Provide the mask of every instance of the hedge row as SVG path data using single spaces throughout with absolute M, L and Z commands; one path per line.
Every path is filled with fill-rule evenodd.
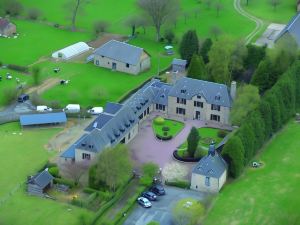
M 160 140 L 165 141 L 170 140 L 174 137 L 171 135 L 167 136 L 163 136 L 158 134 L 156 134 L 156 137 Z
M 191 184 L 190 183 L 190 182 L 182 180 L 175 180 L 173 181 L 165 181 L 165 184 L 169 186 L 172 186 L 185 189 L 189 189 Z
M 71 188 L 75 187 L 76 185 L 75 186 L 75 182 L 72 181 L 67 179 L 61 178 L 54 178 L 54 183 L 57 184 L 63 184 L 69 186 Z
M 198 162 L 201 158 L 202 157 L 198 158 L 188 157 L 182 158 L 180 155 L 179 157 L 178 150 L 175 150 L 173 153 L 173 157 L 178 160 L 184 162 Z
M 28 73 L 29 72 L 29 68 L 28 67 L 11 64 L 8 64 L 7 67 L 9 69 L 24 73 Z

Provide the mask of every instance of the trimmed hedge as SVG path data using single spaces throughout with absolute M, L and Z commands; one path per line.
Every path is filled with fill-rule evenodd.
M 11 64 L 8 64 L 7 67 L 9 69 L 20 72 L 24 73 L 28 73 L 29 72 L 29 68 L 28 67 Z
M 57 184 L 63 184 L 69 186 L 71 188 L 75 187 L 76 186 L 74 181 L 68 180 L 69 179 L 59 178 L 54 178 L 54 183 Z
M 165 184 L 169 186 L 172 186 L 185 189 L 189 189 L 191 184 L 190 183 L 190 182 L 182 180 L 175 180 L 173 181 L 165 181 Z
M 53 177 L 60 178 L 59 172 L 59 168 L 55 166 L 56 167 L 51 167 L 49 168 L 49 172 Z
M 170 140 L 174 137 L 172 135 L 166 136 L 162 136 L 158 134 L 156 134 L 156 137 L 160 140 L 165 141 Z
M 154 124 L 159 125 L 163 125 L 165 121 L 166 120 L 162 117 L 156 117 L 154 120 Z
M 202 158 L 196 158 L 188 157 L 182 158 L 182 157 L 178 155 L 178 150 L 174 150 L 176 151 L 173 151 L 173 157 L 178 160 L 184 162 L 197 162 Z
M 92 194 L 93 193 L 98 192 L 98 190 L 91 188 L 87 187 L 83 189 L 83 192 L 88 194 Z

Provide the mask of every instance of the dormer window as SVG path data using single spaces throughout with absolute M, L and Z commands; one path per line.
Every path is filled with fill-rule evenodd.
M 91 150 L 94 146 L 92 145 L 88 145 L 88 146 Z
M 201 95 L 197 95 L 197 99 L 201 99 Z
M 86 143 L 81 143 L 81 146 L 84 147 L 86 146 Z
M 185 94 L 186 93 L 186 89 L 182 89 L 181 92 L 183 94 Z

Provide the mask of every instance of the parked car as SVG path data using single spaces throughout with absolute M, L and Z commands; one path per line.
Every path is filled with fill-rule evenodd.
M 151 201 L 156 201 L 157 197 L 154 193 L 150 191 L 147 191 L 142 193 L 142 197 L 144 197 Z
M 78 104 L 68 104 L 63 110 L 64 112 L 69 113 L 79 113 L 80 111 L 80 105 Z
M 137 200 L 139 204 L 145 208 L 149 208 L 153 205 L 151 203 L 147 198 L 143 197 L 139 197 Z
M 39 105 L 41 106 L 37 106 L 37 111 L 40 112 L 51 112 L 52 110 L 53 109 L 49 107 L 44 105 Z
M 149 190 L 159 196 L 164 195 L 166 194 L 164 189 L 162 185 L 156 184 L 157 185 L 153 185 Z
M 87 111 L 87 112 L 93 115 L 97 115 L 103 112 L 103 107 L 94 107 L 90 109 Z
M 29 95 L 25 94 L 21 94 L 18 98 L 18 102 L 22 103 L 28 100 L 29 100 Z

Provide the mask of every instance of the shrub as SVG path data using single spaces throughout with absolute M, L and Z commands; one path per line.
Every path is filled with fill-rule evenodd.
M 59 28 L 61 26 L 57 23 L 56 22 L 53 26 L 56 28 Z
M 18 93 L 18 91 L 13 87 L 5 87 L 3 90 L 3 96 L 5 96 L 4 100 L 4 104 L 7 105 L 16 100 Z
M 174 32 L 171 30 L 167 30 L 165 33 L 164 38 L 167 40 L 168 44 L 172 44 L 173 40 L 174 40 L 175 36 Z
M 45 101 L 36 93 L 38 92 L 33 92 L 35 93 L 32 93 L 30 97 L 32 104 L 37 106 L 38 105 L 44 105 L 45 103 Z
M 164 126 L 163 128 L 162 126 L 162 131 L 166 132 L 170 130 L 170 128 L 166 126 Z
M 219 130 L 217 134 L 218 137 L 221 138 L 225 138 L 225 136 L 229 133 L 227 131 L 223 130 Z
M 59 174 L 59 168 L 57 167 L 52 167 L 50 168 L 49 169 L 49 173 L 53 176 L 59 178 L 60 177 Z
M 88 194 L 92 194 L 93 193 L 98 192 L 98 190 L 91 188 L 87 187 L 83 189 L 83 192 Z
M 165 123 L 165 119 L 162 117 L 156 117 L 154 120 L 154 124 L 159 125 L 163 125 Z
M 145 186 L 146 187 L 150 186 L 152 184 L 153 180 L 154 179 L 149 176 L 144 176 L 142 177 L 141 177 L 139 181 L 141 185 Z
M 155 221 L 152 221 L 147 224 L 148 225 L 160 225 L 160 223 Z
M 155 136 L 160 140 L 166 141 L 167 140 L 171 140 L 172 139 L 172 135 L 166 136 L 162 136 L 158 134 Z
M 32 20 L 37 20 L 38 18 L 39 16 L 40 18 L 41 13 L 38 9 L 34 8 L 32 8 L 28 10 L 28 18 Z
M 201 158 L 207 155 L 207 151 L 201 148 L 199 148 L 195 151 L 194 156 L 194 158 Z
M 23 5 L 18 1 L 14 0 L 8 0 L 10 1 L 5 1 L 5 5 L 4 3 L 3 8 L 5 13 L 10 15 L 13 16 L 17 16 L 21 13 L 23 9 Z
M 190 182 L 182 180 L 176 180 L 172 181 L 165 181 L 165 184 L 169 186 L 180 187 L 178 188 L 189 189 L 190 187 Z
M 75 182 L 72 181 L 67 179 L 61 178 L 55 178 L 54 181 L 55 184 L 63 184 L 69 186 L 71 188 L 75 187 Z
M 58 109 L 62 108 L 61 105 L 60 101 L 56 100 L 52 100 L 51 102 L 50 100 L 48 104 L 49 106 L 50 107 L 53 109 Z
M 94 28 L 95 34 L 98 35 L 98 34 L 106 32 L 107 28 L 109 27 L 109 23 L 105 21 L 97 21 L 96 23 L 95 21 Z
M 8 64 L 7 67 L 9 69 L 14 70 L 19 72 L 28 73 L 29 71 L 28 67 L 24 66 L 21 66 L 12 64 Z

